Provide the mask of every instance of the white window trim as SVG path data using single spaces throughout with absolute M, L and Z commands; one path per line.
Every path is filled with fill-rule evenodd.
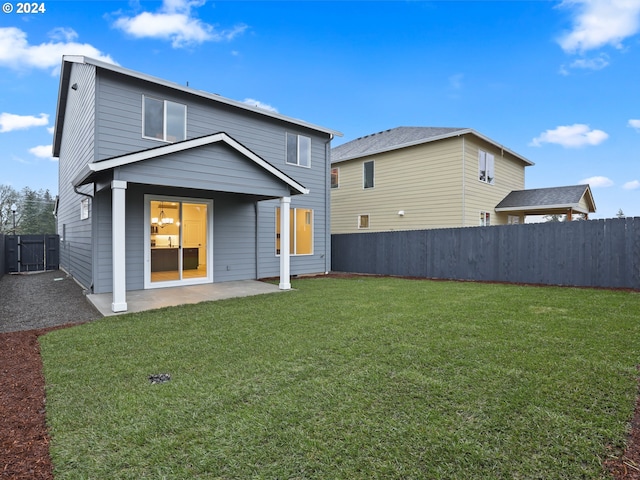
M 370 214 L 359 214 L 358 217 L 357 223 L 357 227 L 360 231 L 360 229 L 367 230 L 365 229 L 370 229 L 371 225 L 370 224 L 371 221 Z M 363 217 L 367 217 L 367 222 L 368 226 L 366 227 L 362 227 L 361 224 L 361 218 Z
M 81 199 L 80 204 L 80 218 L 81 220 L 85 220 L 89 218 L 90 213 L 89 212 L 89 198 L 86 198 L 86 197 Z
M 374 189 L 375 187 L 375 161 L 373 160 L 369 160 L 371 161 L 367 161 L 363 162 L 363 169 L 362 174 L 363 172 L 362 181 L 362 186 L 363 190 L 367 190 Z M 369 163 L 370 163 L 374 166 L 373 167 L 372 186 L 368 187 L 364 186 L 366 185 L 366 169 L 365 165 Z
M 487 211 L 480 211 L 480 226 L 491 226 L 491 212 Z
M 311 138 L 303 135 L 292 133 L 287 132 L 285 136 L 285 163 L 289 165 L 299 166 L 305 168 L 311 168 Z M 296 163 L 289 162 L 288 151 L 288 141 L 287 137 L 290 135 L 296 137 Z M 308 140 L 308 145 L 307 152 L 309 163 L 308 165 L 304 165 L 300 163 L 301 155 L 301 145 L 300 138 L 304 138 Z
M 293 240 L 290 247 L 293 247 L 294 252 L 290 253 L 290 256 L 310 256 L 314 255 L 315 247 L 315 224 L 314 226 L 315 212 L 313 208 L 295 208 L 291 207 L 289 212 L 293 212 L 293 219 L 290 223 L 290 229 L 293 229 Z M 297 235 L 295 226 L 296 224 L 296 210 L 309 210 L 311 213 L 311 225 L 312 229 L 311 236 L 311 252 L 302 254 L 295 252 L 297 245 Z M 275 227 L 274 240 L 276 240 L 277 231 L 279 226 L 277 220 L 278 219 L 277 210 L 281 207 L 276 207 L 276 211 L 274 213 L 276 226 Z M 280 257 L 280 253 L 278 253 L 278 249 L 274 248 L 275 253 L 276 257 Z M 278 244 L 274 242 L 274 246 Z
M 495 185 L 495 155 L 486 151 L 480 149 L 478 152 L 478 181 L 479 181 L 488 185 Z M 481 158 L 484 155 L 485 165 L 485 179 L 482 179 Z M 489 159 L 490 157 L 491 169 L 491 173 L 493 173 L 493 177 L 489 178 L 488 172 L 489 168 L 488 167 Z
M 337 180 L 335 188 L 332 184 L 331 181 L 330 182 L 330 189 L 339 189 L 340 185 L 340 168 L 338 167 L 331 167 L 330 170 L 330 180 L 333 176 L 333 171 L 335 168 Z
M 174 143 L 185 140 L 187 137 L 186 133 L 187 127 L 187 105 L 168 100 L 164 100 L 151 96 L 147 96 L 143 94 L 142 97 L 142 138 L 165 143 Z M 161 139 L 155 137 L 145 136 L 145 98 L 149 98 L 154 100 L 163 102 L 163 138 Z M 183 139 L 174 141 L 167 140 L 167 103 L 172 103 L 184 107 L 184 112 Z

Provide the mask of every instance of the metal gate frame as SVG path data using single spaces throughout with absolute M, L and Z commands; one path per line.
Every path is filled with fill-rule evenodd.
M 7 235 L 5 238 L 5 263 L 6 273 L 15 273 L 54 270 L 59 269 L 59 235 Z

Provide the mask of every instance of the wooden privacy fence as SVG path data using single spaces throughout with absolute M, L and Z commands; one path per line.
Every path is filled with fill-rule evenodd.
M 640 289 L 640 217 L 630 218 L 481 227 L 332 235 L 332 271 L 447 279 L 517 283 Z
M 59 235 L 47 234 L 49 235 L 6 235 L 4 239 L 4 257 L 5 269 L 2 273 L 27 272 L 33 271 L 56 270 L 59 268 Z

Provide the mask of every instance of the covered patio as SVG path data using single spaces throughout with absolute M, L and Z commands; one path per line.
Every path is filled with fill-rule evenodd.
M 112 293 L 92 294 L 87 295 L 88 300 L 95 306 L 102 315 L 107 316 L 137 312 L 167 307 L 233 298 L 287 291 L 280 289 L 279 285 L 256 280 L 242 280 L 225 282 L 163 288 L 159 289 L 137 290 L 127 292 L 127 312 L 112 312 Z
M 584 220 L 588 219 L 588 215 L 596 211 L 595 203 L 589 185 L 576 185 L 569 186 L 512 191 L 496 206 L 495 211 L 508 213 L 512 215 L 519 215 L 525 217 L 531 215 L 566 215 L 566 221 L 572 221 L 574 214 L 584 215 Z

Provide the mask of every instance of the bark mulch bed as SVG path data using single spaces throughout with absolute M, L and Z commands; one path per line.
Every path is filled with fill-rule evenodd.
M 41 273 L 18 275 L 5 275 L 0 278 L 0 479 L 27 480 L 53 479 L 52 466 L 49 454 L 49 440 L 45 418 L 45 386 L 39 349 L 38 336 L 59 328 L 98 319 L 103 317 L 87 300 L 80 286 L 62 271 L 50 271 Z
M 32 278 L 7 279 L 8 275 L 0 279 L 0 333 L 0 349 L 0 479 L 23 480 L 53 480 L 53 474 L 45 416 L 45 386 L 39 349 L 38 337 L 52 330 L 100 318 L 100 314 L 90 306 L 78 286 L 59 272 L 48 272 Z M 604 460 L 604 466 L 618 480 L 640 480 L 640 394 L 637 401 L 625 452 L 619 457 L 613 456 Z M 63 307 L 59 308 L 46 303 L 55 300 Z M 28 303 L 17 308 L 16 303 L 28 299 Z M 14 317 L 6 316 L 11 311 Z M 13 302 L 8 305 L 9 297 Z M 12 325 L 8 319 L 14 320 Z

